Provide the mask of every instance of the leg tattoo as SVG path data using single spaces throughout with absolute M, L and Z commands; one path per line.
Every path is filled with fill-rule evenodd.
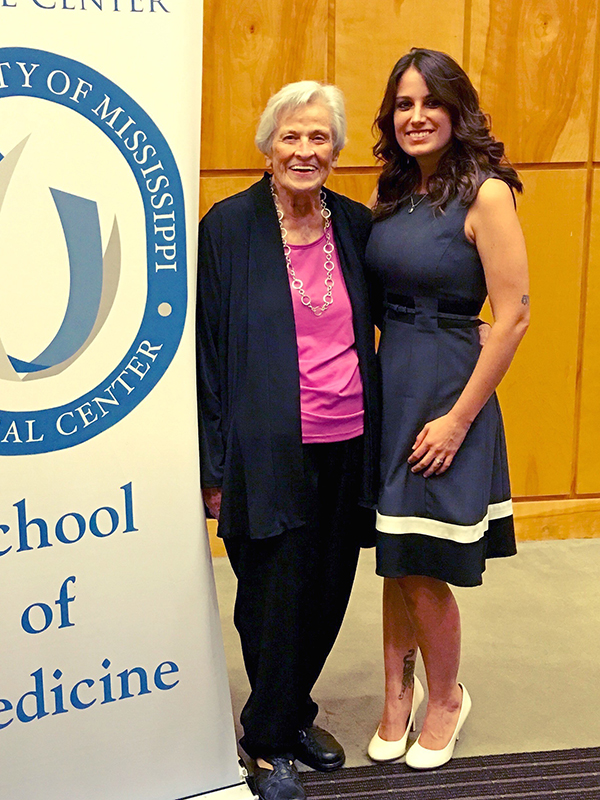
M 398 699 L 402 700 L 406 693 L 406 691 L 413 687 L 414 679 L 416 649 L 410 649 L 403 660 L 404 665 L 402 683 L 402 689 Z

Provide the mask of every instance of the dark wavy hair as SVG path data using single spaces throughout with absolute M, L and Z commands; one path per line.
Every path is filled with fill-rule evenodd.
M 434 174 L 428 178 L 427 189 L 433 209 L 443 210 L 449 201 L 457 196 L 464 205 L 472 203 L 482 182 L 489 177 L 497 177 L 503 180 L 514 190 L 522 192 L 523 186 L 516 172 L 505 157 L 503 143 L 495 140 L 490 131 L 490 118 L 480 110 L 478 95 L 466 73 L 452 58 L 443 52 L 419 48 L 413 48 L 398 61 L 391 72 L 381 106 L 373 126 L 374 132 L 379 138 L 373 149 L 375 157 L 384 164 L 378 183 L 378 200 L 374 210 L 375 220 L 389 217 L 420 185 L 420 172 L 415 158 L 406 154 L 397 142 L 394 124 L 394 116 L 398 83 L 408 68 L 413 67 L 422 75 L 430 93 L 449 113 L 452 125 L 452 145 L 441 157 Z

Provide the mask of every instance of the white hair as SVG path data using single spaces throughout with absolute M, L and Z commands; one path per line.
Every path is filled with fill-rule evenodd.
M 312 103 L 319 103 L 323 105 L 330 111 L 333 139 L 332 144 L 336 154 L 340 152 L 346 141 L 346 119 L 343 95 L 340 89 L 332 85 L 322 84 L 316 81 L 306 80 L 288 84 L 270 98 L 261 116 L 255 138 L 255 142 L 259 150 L 266 156 L 270 156 L 272 148 L 273 139 L 281 118 L 285 114 Z

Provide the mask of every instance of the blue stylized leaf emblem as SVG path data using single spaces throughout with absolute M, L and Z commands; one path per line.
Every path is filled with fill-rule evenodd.
M 57 333 L 45 349 L 29 362 L 0 352 L 0 361 L 4 355 L 4 369 L 0 366 L 0 376 L 20 380 L 23 373 L 26 380 L 60 373 L 85 351 L 100 330 L 114 302 L 120 271 L 120 242 L 116 218 L 106 251 L 103 257 L 101 234 L 97 203 L 92 200 L 65 192 L 55 188 L 50 189 L 64 234 L 68 254 L 70 277 L 69 297 L 64 317 Z M 5 156 L 0 155 L 0 210 L 19 159 L 27 142 L 27 137 Z

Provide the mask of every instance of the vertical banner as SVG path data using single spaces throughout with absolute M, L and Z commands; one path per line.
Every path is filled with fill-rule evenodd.
M 202 7 L 200 0 L 0 0 L 0 799 L 9 800 L 178 800 L 208 793 L 226 797 L 251 797 L 240 778 L 215 594 L 199 494 L 194 367 L 193 304 L 200 126 Z

